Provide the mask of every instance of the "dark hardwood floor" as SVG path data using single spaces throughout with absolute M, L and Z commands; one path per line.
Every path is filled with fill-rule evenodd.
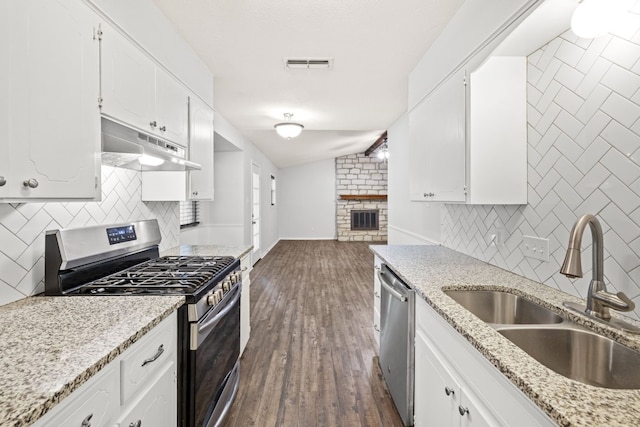
M 333 241 L 280 241 L 251 271 L 251 337 L 241 361 L 241 379 L 236 399 L 225 422 L 225 426 L 403 426 L 384 383 L 377 360 L 372 326 L 373 310 L 373 255 L 366 243 L 349 243 Z

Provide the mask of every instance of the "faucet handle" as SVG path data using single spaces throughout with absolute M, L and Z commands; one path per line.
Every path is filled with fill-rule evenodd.
M 600 290 L 596 292 L 592 295 L 594 299 L 598 300 L 602 304 L 606 306 L 614 309 L 618 311 L 625 312 L 631 311 L 635 309 L 635 305 L 623 292 L 619 292 L 615 294 Z

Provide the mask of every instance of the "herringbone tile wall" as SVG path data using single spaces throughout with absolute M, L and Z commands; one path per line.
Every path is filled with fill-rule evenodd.
M 90 225 L 115 223 L 154 218 L 158 219 L 162 235 L 161 250 L 179 245 L 179 202 L 141 202 L 141 178 L 139 172 L 118 168 L 102 166 L 102 202 L 90 202 L 0 204 L 0 306 L 7 303 L 44 291 L 44 232 L 49 229 L 78 227 Z
M 558 273 L 564 256 L 570 230 L 577 217 L 586 213 L 596 214 L 603 224 L 605 247 L 605 273 L 607 286 L 612 290 L 623 291 L 640 307 L 640 11 L 638 7 L 628 15 L 625 24 L 617 28 L 614 33 L 591 40 L 579 39 L 568 31 L 531 55 L 528 60 L 528 206 L 486 206 L 444 205 L 442 235 L 444 245 L 508 270 L 584 298 L 586 294 L 591 273 L 590 233 L 586 232 L 583 247 L 583 279 L 572 281 Z M 550 240 L 550 262 L 546 263 L 525 257 L 521 249 L 523 234 L 544 237 Z M 491 236 L 502 229 L 505 242 L 501 248 L 490 245 Z M 638 307 L 631 317 L 640 318 Z

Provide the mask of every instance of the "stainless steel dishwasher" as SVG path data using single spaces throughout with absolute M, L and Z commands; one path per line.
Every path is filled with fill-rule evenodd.
M 392 398 L 405 426 L 413 426 L 414 400 L 414 314 L 414 293 L 386 264 L 382 264 L 381 269 L 377 272 L 381 285 L 381 304 L 380 355 L 379 359 L 381 369 Z

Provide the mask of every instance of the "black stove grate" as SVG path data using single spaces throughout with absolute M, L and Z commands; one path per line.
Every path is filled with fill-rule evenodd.
M 79 291 L 83 294 L 192 294 L 199 288 L 222 277 L 217 277 L 223 274 L 226 268 L 234 262 L 234 257 L 188 256 L 166 256 L 150 260 L 86 284 Z

